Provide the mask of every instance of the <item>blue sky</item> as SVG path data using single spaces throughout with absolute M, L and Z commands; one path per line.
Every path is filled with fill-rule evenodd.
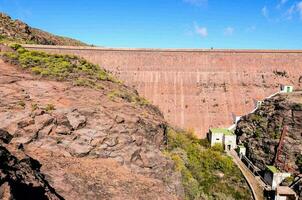
M 302 0 L 84 0 L 0 0 L 0 10 L 10 15 L 14 18 L 18 18 L 35 27 L 57 34 L 75 38 L 90 44 L 111 47 L 139 47 L 162 48 L 211 48 L 278 49 L 302 49 Z

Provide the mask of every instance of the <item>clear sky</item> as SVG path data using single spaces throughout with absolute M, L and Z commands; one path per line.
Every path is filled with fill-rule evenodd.
M 10 15 L 14 18 L 18 18 L 26 22 L 30 25 L 53 33 L 78 39 L 90 44 L 111 47 L 140 47 L 163 48 L 228 48 L 281 49 L 302 49 L 302 0 L 80 0 L 0 0 L 0 10 Z

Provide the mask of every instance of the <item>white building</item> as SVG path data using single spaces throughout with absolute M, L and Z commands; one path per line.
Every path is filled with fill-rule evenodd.
M 239 156 L 242 155 L 246 156 L 246 147 L 242 145 L 238 145 L 236 150 Z
M 275 192 L 275 200 L 298 200 L 298 195 L 290 188 L 286 186 L 281 186 L 277 187 L 277 188 Z
M 224 145 L 224 149 L 229 150 L 235 149 L 236 147 L 236 135 L 232 132 L 227 133 L 229 134 L 224 134 L 224 139 L 223 143 Z
M 293 86 L 287 85 L 280 85 L 280 92 L 285 93 L 289 93 L 293 92 Z
M 235 116 L 233 120 L 234 124 L 237 124 L 241 118 L 241 116 Z
M 272 188 L 272 190 L 275 190 L 285 178 L 289 177 L 292 175 L 289 173 L 283 173 L 278 170 L 275 166 L 266 166 L 266 170 L 264 175 L 264 179 Z
M 223 135 L 224 135 L 223 131 L 213 128 L 214 129 L 210 129 L 209 134 L 209 139 L 211 146 L 214 146 L 216 144 L 221 144 L 222 146 L 223 142 Z
M 261 107 L 261 106 L 263 103 L 263 101 L 259 100 L 255 100 L 254 98 L 254 104 L 256 109 L 260 107 Z
M 227 129 L 221 128 L 211 128 L 209 131 L 209 138 L 211 146 L 213 146 L 216 144 L 221 144 L 224 148 L 225 150 L 229 150 L 237 148 L 236 147 L 236 136 L 233 132 L 233 131 Z

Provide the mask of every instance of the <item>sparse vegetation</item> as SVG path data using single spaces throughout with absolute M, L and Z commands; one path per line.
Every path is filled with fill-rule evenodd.
M 224 196 L 224 199 L 250 199 L 251 194 L 247 187 L 240 171 L 233 163 L 230 157 L 229 157 L 222 152 L 222 148 L 218 146 L 212 148 L 208 148 L 208 143 L 204 140 L 199 140 L 191 133 L 187 133 L 183 131 L 176 131 L 172 129 L 168 129 L 168 144 L 166 153 L 175 163 L 175 169 L 182 174 L 182 182 L 185 190 L 186 198 L 187 200 L 196 199 L 220 199 Z
M 22 101 L 18 101 L 18 105 L 23 108 L 25 108 L 25 104 L 26 105 L 24 101 L 20 100 Z
M 48 77 L 56 80 L 63 81 L 71 81 L 74 86 L 79 86 L 88 87 L 96 89 L 104 89 L 103 81 L 107 81 L 119 84 L 121 85 L 121 81 L 117 79 L 110 73 L 96 65 L 90 63 L 85 60 L 75 56 L 69 55 L 63 55 L 49 54 L 44 52 L 36 51 L 31 51 L 27 50 L 18 44 L 13 44 L 10 46 L 15 52 L 7 52 L 2 55 L 4 61 L 8 62 L 15 65 L 19 66 L 26 70 L 28 70 L 37 75 L 44 77 Z M 115 89 L 107 93 L 108 97 L 112 100 L 116 100 L 116 98 L 120 98 L 132 103 L 142 106 L 151 104 L 147 100 L 141 97 L 135 92 L 131 91 L 125 87 L 123 90 L 119 89 Z
M 130 93 L 126 91 L 116 90 L 114 90 L 110 92 L 106 95 L 112 100 L 116 100 L 116 98 L 120 98 L 126 100 L 127 102 L 134 103 L 140 105 L 148 105 L 150 104 L 146 99 L 141 97 L 138 95 L 134 93 Z
M 274 70 L 273 73 L 277 76 L 284 77 L 288 77 L 288 75 L 286 71 L 282 71 Z
M 301 153 L 298 157 L 297 155 L 296 163 L 299 168 L 301 174 L 302 172 L 302 156 Z
M 80 86 L 84 86 L 94 88 L 101 88 L 101 84 L 100 81 L 109 81 L 119 83 L 119 81 L 113 77 L 113 75 L 101 68 L 96 65 L 90 63 L 83 59 L 79 58 L 75 56 L 68 55 L 64 55 L 48 54 L 44 52 L 35 51 L 31 51 L 27 50 L 18 44 L 14 44 L 10 47 L 16 51 L 12 52 L 8 52 L 3 54 L 2 56 L 5 61 L 15 65 L 21 66 L 24 69 L 29 70 L 35 74 L 46 77 L 49 77 L 58 80 L 65 80 L 72 81 L 75 85 Z
M 296 103 L 292 105 L 292 110 L 297 111 L 302 111 L 302 104 L 300 104 Z
M 55 110 L 55 106 L 52 104 L 47 104 L 45 108 L 45 111 L 50 112 L 54 110 Z
M 24 39 L 14 38 L 10 38 L 4 35 L 1 35 L 0 33 L 0 44 L 8 44 L 17 43 L 15 42 L 21 43 L 34 44 L 34 42 L 30 41 L 22 40 Z
M 34 111 L 38 109 L 38 104 L 34 103 L 32 104 L 31 105 L 32 111 Z

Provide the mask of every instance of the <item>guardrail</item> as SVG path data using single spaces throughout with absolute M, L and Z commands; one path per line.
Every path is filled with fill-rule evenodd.
M 255 177 L 259 177 L 261 181 L 260 184 L 260 185 L 265 186 L 263 187 L 267 190 L 271 190 L 271 188 L 266 182 L 264 178 L 260 175 L 258 171 L 259 171 L 259 168 L 254 165 L 252 161 L 248 159 L 249 158 L 245 156 L 241 154 L 240 156 L 239 154 L 239 158 L 242 160 L 243 158 L 247 163 L 248 161 L 249 166 L 247 166 L 247 167 L 254 176 Z M 251 166 L 253 170 L 250 170 L 250 168 Z

